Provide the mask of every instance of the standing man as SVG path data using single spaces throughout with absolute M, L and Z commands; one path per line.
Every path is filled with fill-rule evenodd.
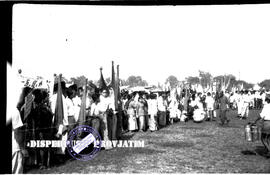
M 258 120 L 262 120 L 263 122 L 262 129 L 261 140 L 263 144 L 267 150 L 267 154 L 265 156 L 268 158 L 270 158 L 270 96 L 266 96 L 265 101 L 266 104 L 264 105 L 262 110 L 260 114 L 260 116 L 255 122 L 255 124 Z
M 160 95 L 158 98 L 158 114 L 159 112 L 158 119 L 158 124 L 163 127 L 166 126 L 166 114 L 168 105 L 166 99 L 166 95 L 164 94 L 161 95 L 161 92 Z
M 238 111 L 238 117 L 241 118 L 242 117 L 241 114 L 242 116 L 242 111 L 244 103 L 243 98 L 243 92 L 244 94 L 243 90 L 241 90 L 238 95 L 237 103 L 238 101 L 237 105 Z
M 112 118 L 110 119 L 108 118 L 114 116 L 113 115 L 114 110 L 115 112 L 115 107 L 113 99 L 109 97 L 109 90 L 107 89 L 103 89 L 101 92 L 100 101 L 98 104 L 98 109 L 100 114 L 101 124 L 101 129 L 104 141 L 108 141 L 110 140 L 109 135 L 109 131 L 108 127 L 112 128 L 112 126 L 109 126 L 108 123 L 108 119 L 109 119 L 111 122 Z M 109 143 L 106 148 L 107 149 L 111 149 L 112 147 Z
M 158 130 L 157 117 L 158 106 L 156 96 L 155 94 L 150 94 L 150 99 L 147 101 L 148 105 L 148 114 L 150 115 L 149 122 L 149 130 L 152 132 Z
M 207 96 L 205 100 L 207 111 L 207 121 L 209 121 L 213 120 L 214 116 L 213 118 L 214 110 L 214 104 L 215 102 L 213 96 L 212 98 L 210 91 L 209 93 L 208 91 Z
M 142 131 L 146 131 L 146 126 L 145 119 L 146 121 L 145 117 L 147 116 L 148 109 L 146 108 L 148 108 L 147 103 L 143 98 L 141 95 L 138 100 L 137 107 L 137 113 L 139 120 L 139 130 Z
M 247 89 L 244 93 L 243 97 L 243 101 L 241 115 L 241 119 L 245 119 L 248 118 L 249 112 L 249 106 L 251 101 L 250 97 L 248 93 L 248 91 Z
M 228 124 L 230 120 L 229 119 L 228 120 L 226 115 L 228 108 L 229 102 L 228 98 L 224 95 L 223 91 L 221 91 L 219 96 L 218 101 L 220 108 L 219 107 L 220 111 L 219 116 L 221 121 L 220 125 L 223 126 L 224 124 Z

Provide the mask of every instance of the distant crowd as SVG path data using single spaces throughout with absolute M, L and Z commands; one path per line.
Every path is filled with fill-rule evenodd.
M 28 148 L 27 143 L 31 140 L 53 140 L 55 139 L 66 140 L 69 132 L 77 126 L 82 124 L 91 126 L 99 132 L 103 140 L 120 140 L 125 132 L 144 132 L 149 131 L 154 132 L 162 128 L 175 122 L 186 122 L 190 120 L 198 123 L 202 122 L 213 121 L 219 122 L 220 125 L 225 125 L 229 123 L 226 113 L 227 109 L 237 110 L 239 119 L 245 119 L 249 117 L 249 109 L 261 110 L 266 103 L 265 99 L 270 90 L 251 91 L 244 90 L 233 92 L 226 91 L 208 92 L 197 92 L 188 88 L 183 88 L 180 93 L 173 93 L 169 91 L 155 91 L 148 93 L 145 91 L 140 91 L 132 92 L 127 89 L 120 92 L 119 98 L 115 101 L 115 93 L 111 87 L 98 87 L 92 84 L 83 87 L 79 87 L 75 84 L 66 87 L 66 83 L 62 81 L 60 86 L 55 82 L 53 92 L 49 92 L 49 89 L 25 87 L 23 89 L 16 110 L 13 114 L 13 125 L 16 129 L 14 133 L 15 151 L 16 155 L 13 161 L 13 173 L 22 173 L 25 166 L 37 166 L 42 169 L 47 167 L 58 161 L 62 161 L 68 154 L 66 148 L 56 149 L 39 148 L 41 149 Z M 30 93 L 34 98 L 31 111 L 27 117 L 24 116 L 26 108 L 25 99 Z M 62 118 L 57 118 L 55 113 L 59 107 L 59 89 L 61 92 L 63 114 Z M 80 117 L 83 109 L 86 116 L 82 119 Z M 105 147 L 105 149 L 110 149 L 113 147 Z

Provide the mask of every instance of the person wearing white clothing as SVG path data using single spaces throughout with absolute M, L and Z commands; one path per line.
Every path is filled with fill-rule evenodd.
M 203 107 L 203 103 L 201 101 L 197 101 L 195 107 L 194 106 L 194 111 L 193 118 L 194 122 L 202 122 L 204 120 L 205 116 L 204 108 Z
M 104 141 L 112 140 L 110 138 L 110 136 L 114 139 L 112 124 L 113 120 L 112 116 L 114 111 L 115 111 L 115 105 L 112 96 L 113 95 L 109 96 L 109 91 L 105 89 L 103 91 L 102 89 L 101 95 L 99 98 L 99 103 L 98 101 L 95 111 L 94 109 L 89 113 L 95 114 L 93 113 L 99 114 L 100 120 L 100 125 L 101 135 Z M 108 147 L 105 148 L 107 149 L 111 149 L 112 147 L 110 146 Z M 93 106 L 94 108 L 94 105 Z
M 75 114 L 76 110 L 75 112 L 75 107 L 74 103 L 72 99 L 75 97 L 76 91 L 73 87 L 75 86 L 72 86 L 74 85 L 70 86 L 67 90 L 66 104 L 67 108 L 68 122 L 68 132 L 72 130 L 72 129 L 76 127 Z
M 72 101 L 74 105 L 74 118 L 76 122 L 78 121 L 80 110 L 81 106 L 80 108 L 81 104 L 81 99 L 77 94 L 73 99 L 72 97 Z
M 237 104 L 238 114 L 237 112 L 238 116 L 239 117 L 243 117 L 241 115 L 244 103 L 243 98 L 243 93 L 245 92 L 241 91 L 238 95 Z
M 148 114 L 150 115 L 149 122 L 149 129 L 150 131 L 154 131 L 158 130 L 157 118 L 158 106 L 156 96 L 155 94 L 151 94 L 150 97 L 151 98 L 147 101 L 148 103 Z
M 173 123 L 173 120 L 176 118 L 180 118 L 181 116 L 181 111 L 178 109 L 179 103 L 176 98 L 177 97 L 173 97 L 172 96 L 171 101 L 168 108 L 170 112 L 170 122 Z
M 23 125 L 19 111 L 15 108 L 14 109 L 9 115 L 11 115 L 12 121 L 12 174 L 22 174 L 23 172 L 23 162 L 24 158 L 23 157 L 23 153 L 27 153 L 26 150 L 23 149 L 24 145 L 23 144 L 23 138 L 24 138 L 20 129 Z
M 205 100 L 207 111 L 207 119 L 211 121 L 212 119 L 213 121 L 214 115 L 213 116 L 214 109 L 214 105 L 215 101 L 213 97 L 212 98 L 210 91 L 209 93 L 208 91 L 207 96 Z
M 270 158 L 270 95 L 268 96 L 266 96 L 265 103 L 265 104 L 260 114 L 260 117 L 257 119 L 256 119 L 254 123 L 255 123 L 260 120 L 264 121 L 263 122 L 261 134 L 261 140 L 263 144 L 267 150 L 267 152 L 266 157 Z
M 246 90 L 243 96 L 243 100 L 242 98 L 243 101 L 241 115 L 241 119 L 245 119 L 248 118 L 249 114 L 249 106 L 251 102 L 251 99 L 248 93 L 248 90 Z

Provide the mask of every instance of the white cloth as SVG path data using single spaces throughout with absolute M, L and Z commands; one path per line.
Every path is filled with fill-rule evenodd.
M 173 99 L 169 105 L 168 110 L 169 108 L 170 114 L 170 118 L 180 118 L 181 112 L 178 108 L 179 104 L 177 100 L 175 99 Z
M 211 96 L 207 96 L 205 100 L 205 102 L 207 106 L 207 110 L 214 110 L 214 105 L 215 101 L 213 97 Z
M 188 104 L 192 107 L 195 107 L 197 105 L 197 101 L 195 100 L 191 100 L 190 104 Z
M 75 114 L 75 107 L 73 101 L 71 99 L 67 97 L 66 99 L 67 111 L 67 115 L 70 116 L 74 116 Z
M 98 104 L 94 103 L 91 105 L 90 116 L 97 116 L 101 114 L 101 112 L 98 107 Z
M 194 121 L 200 122 L 201 121 L 205 118 L 205 113 L 203 108 L 203 104 L 200 102 L 197 103 L 198 108 L 194 110 L 194 114 L 193 117 Z
M 111 110 L 115 111 L 115 106 L 114 101 L 112 97 L 106 97 L 106 98 L 102 96 L 100 98 L 100 102 L 98 104 L 98 109 L 102 112 L 104 113 L 107 109 L 113 109 Z
M 241 95 L 239 94 L 237 102 L 238 111 L 238 115 L 240 115 L 242 112 L 243 106 L 244 104 L 243 95 Z
M 14 109 L 11 114 L 12 116 L 11 115 L 12 119 L 12 153 L 15 153 L 16 151 L 20 151 L 21 149 L 19 145 L 19 144 L 15 138 L 15 134 L 14 130 L 22 126 L 23 126 L 23 124 L 21 120 L 21 117 L 19 112 L 15 107 L 15 111 Z
M 157 115 L 158 109 L 158 103 L 156 99 L 149 99 L 148 101 L 147 99 L 148 107 L 148 114 Z
M 74 116 L 76 123 L 78 121 L 80 110 L 81 102 L 81 98 L 77 96 L 72 99 L 74 106 Z
M 250 103 L 251 101 L 251 96 L 247 94 L 243 95 L 243 102 L 246 103 Z
M 158 100 L 158 110 L 161 111 L 166 112 L 167 106 L 166 99 L 165 101 L 161 95 L 160 98 L 159 96 L 157 102 Z
M 263 118 L 265 120 L 270 120 L 270 104 L 268 103 L 266 104 L 265 104 L 260 114 L 261 118 Z
M 19 127 L 23 126 L 23 124 L 21 120 L 21 117 L 19 112 L 15 107 L 14 110 L 10 113 L 12 120 L 12 173 L 15 174 L 22 174 L 23 172 L 23 161 L 22 148 L 20 148 L 20 146 L 18 142 L 15 138 L 15 129 L 19 128 Z
M 264 93 L 261 94 L 262 103 L 265 105 L 266 104 L 265 101 L 266 94 Z

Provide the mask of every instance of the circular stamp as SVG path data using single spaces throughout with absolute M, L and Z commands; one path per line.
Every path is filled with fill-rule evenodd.
M 85 125 L 81 125 L 77 127 L 70 131 L 66 142 L 68 153 L 74 158 L 78 160 L 85 161 L 87 161 L 93 159 L 101 149 L 101 138 L 99 134 L 96 130 L 89 126 Z

